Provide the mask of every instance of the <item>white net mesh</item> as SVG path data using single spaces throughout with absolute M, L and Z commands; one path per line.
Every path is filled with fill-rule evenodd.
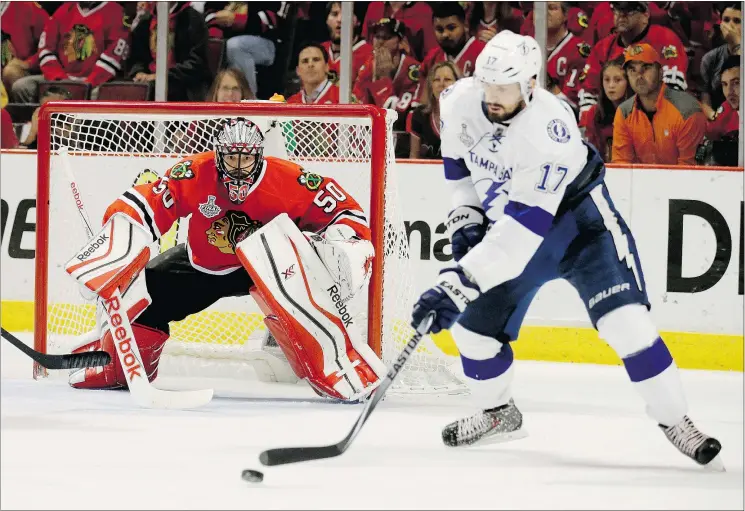
M 99 224 L 106 207 L 131 184 L 154 181 L 183 156 L 211 150 L 211 139 L 220 120 L 236 112 L 213 115 L 191 114 L 174 110 L 168 113 L 96 112 L 94 105 L 90 110 L 51 114 L 50 145 L 49 243 L 47 271 L 47 351 L 61 352 L 80 342 L 95 325 L 95 307 L 64 272 L 64 263 L 86 242 L 66 176 L 59 161 L 59 149 L 65 147 L 84 203 L 94 224 Z M 266 136 L 265 154 L 280 157 L 299 163 L 309 171 L 335 178 L 362 206 L 371 218 L 379 214 L 384 228 L 382 246 L 376 246 L 376 255 L 383 258 L 381 328 L 371 335 L 379 336 L 385 363 L 396 356 L 413 332 L 407 324 L 416 294 L 412 284 L 408 242 L 400 209 L 393 163 L 392 125 L 396 115 L 389 111 L 386 120 L 387 144 L 380 144 L 382 171 L 373 172 L 373 120 L 369 117 L 331 118 L 309 106 L 305 115 L 283 116 L 283 106 L 276 105 L 276 112 L 255 114 L 245 104 L 239 113 L 257 123 Z M 252 360 L 265 332 L 261 313 L 250 297 L 222 299 L 206 310 L 171 325 L 171 336 L 163 356 L 195 358 L 182 366 L 190 369 L 213 366 L 216 360 L 231 361 Z M 447 363 L 441 352 L 427 339 L 412 358 L 395 387 L 399 392 L 460 393 L 465 388 L 447 369 Z M 188 219 L 182 219 L 160 240 L 161 252 L 185 240 Z M 352 304 L 359 325 L 365 325 L 374 305 L 360 292 Z M 384 194 L 384 211 L 379 211 L 372 200 L 374 187 L 382 187 Z

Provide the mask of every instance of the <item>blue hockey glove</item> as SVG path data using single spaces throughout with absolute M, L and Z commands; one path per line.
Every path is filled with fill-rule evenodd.
M 446 225 L 451 241 L 453 257 L 457 263 L 469 250 L 481 242 L 487 230 L 488 221 L 482 209 L 470 206 L 461 206 L 450 212 Z
M 428 313 L 435 312 L 435 317 L 428 333 L 437 333 L 444 329 L 449 329 L 457 320 L 460 314 L 464 311 L 468 304 L 480 296 L 480 292 L 477 285 L 468 278 L 461 267 L 457 266 L 441 270 L 437 284 L 423 293 L 414 307 L 412 314 L 412 325 L 416 328 Z

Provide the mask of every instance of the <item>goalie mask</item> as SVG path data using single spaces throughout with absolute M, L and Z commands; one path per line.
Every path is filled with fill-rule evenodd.
M 227 120 L 221 124 L 219 132 L 215 138 L 213 144 L 215 156 L 215 162 L 219 178 L 227 189 L 230 201 L 236 204 L 242 204 L 246 199 L 250 189 L 258 179 L 263 167 L 263 155 L 264 137 L 259 128 L 250 120 L 238 117 Z

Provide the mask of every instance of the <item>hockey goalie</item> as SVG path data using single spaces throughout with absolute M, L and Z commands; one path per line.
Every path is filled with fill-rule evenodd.
M 157 375 L 160 354 L 169 337 L 169 323 L 201 311 L 223 297 L 252 295 L 265 316 L 264 321 L 298 378 L 305 379 L 318 394 L 344 400 L 360 400 L 372 391 L 385 375 L 386 368 L 349 319 L 347 305 L 352 296 L 364 289 L 369 280 L 374 249 L 367 220 L 359 204 L 333 179 L 307 172 L 297 164 L 264 154 L 264 136 L 257 125 L 245 118 L 224 119 L 213 141 L 213 151 L 196 154 L 177 163 L 158 182 L 131 187 L 109 206 L 103 218 L 103 229 L 67 264 L 66 270 L 73 278 L 100 297 L 97 334 L 85 341 L 74 352 L 102 349 L 112 354 L 113 363 L 103 368 L 78 370 L 69 377 L 74 388 L 103 389 L 127 387 L 128 370 L 117 359 L 111 330 L 101 309 L 116 288 L 121 296 L 120 310 L 127 311 L 142 361 L 142 368 L 151 382 Z M 150 247 L 177 219 L 190 216 L 187 241 L 150 259 Z

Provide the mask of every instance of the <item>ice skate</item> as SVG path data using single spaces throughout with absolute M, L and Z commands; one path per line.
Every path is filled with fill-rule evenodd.
M 698 463 L 711 469 L 723 471 L 724 467 L 720 457 L 717 456 L 721 450 L 721 443 L 716 439 L 705 434 L 698 430 L 687 416 L 685 416 L 677 425 L 669 426 L 659 425 L 669 440 L 678 450 Z
M 508 404 L 496 408 L 484 410 L 465 418 L 460 419 L 446 426 L 442 432 L 443 442 L 447 445 L 453 447 L 472 445 L 477 442 L 481 444 L 505 442 L 526 437 L 527 433 L 522 427 L 522 415 L 511 398 Z

